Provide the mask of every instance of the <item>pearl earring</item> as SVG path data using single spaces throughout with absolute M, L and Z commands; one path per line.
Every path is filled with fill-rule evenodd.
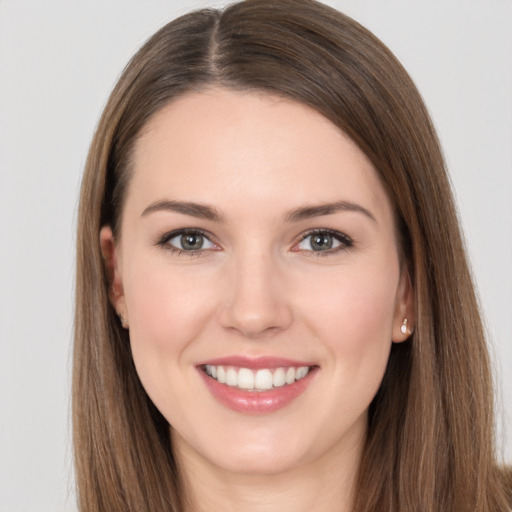
M 407 332 L 407 322 L 408 322 L 407 318 L 404 318 L 403 323 L 400 328 L 400 330 L 402 334 L 406 334 Z

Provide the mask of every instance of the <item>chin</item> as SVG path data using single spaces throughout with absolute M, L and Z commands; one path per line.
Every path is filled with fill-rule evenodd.
M 197 461 L 206 461 L 211 465 L 227 472 L 249 476 L 262 475 L 275 475 L 289 471 L 303 464 L 308 458 L 306 447 L 315 444 L 303 437 L 300 432 L 291 432 L 282 426 L 270 425 L 245 425 L 242 420 L 235 429 L 229 428 L 220 430 L 213 428 L 208 431 L 197 431 L 191 435 L 190 430 L 185 439 L 178 434 L 173 435 L 173 446 L 184 456 L 189 456 L 192 452 Z
M 217 461 L 217 465 L 225 471 L 243 476 L 251 477 L 258 476 L 272 476 L 287 473 L 292 470 L 299 468 L 303 464 L 302 456 L 296 453 L 292 454 L 286 451 L 280 450 L 274 450 L 269 447 L 263 447 L 258 450 L 245 448 L 223 457 Z

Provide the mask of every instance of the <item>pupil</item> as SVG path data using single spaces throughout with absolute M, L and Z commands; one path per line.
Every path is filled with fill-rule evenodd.
M 317 251 L 332 248 L 333 240 L 331 235 L 323 234 L 318 235 L 314 235 L 311 242 L 311 246 L 313 250 Z
M 182 246 L 186 250 L 196 250 L 201 248 L 203 244 L 203 239 L 202 235 L 198 234 L 187 234 L 182 236 L 181 240 Z

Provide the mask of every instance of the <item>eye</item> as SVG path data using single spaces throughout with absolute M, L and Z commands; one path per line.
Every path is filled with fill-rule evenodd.
M 340 232 L 329 230 L 315 230 L 305 234 L 300 242 L 296 246 L 297 250 L 303 251 L 320 252 L 328 253 L 337 252 L 352 246 L 353 242 L 348 236 Z
M 175 231 L 164 236 L 160 242 L 161 245 L 179 252 L 188 252 L 192 253 L 198 251 L 213 249 L 217 247 L 203 232 L 196 230 L 183 230 L 181 231 Z

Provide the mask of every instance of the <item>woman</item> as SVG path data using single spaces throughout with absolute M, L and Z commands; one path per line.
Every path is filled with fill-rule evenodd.
M 383 44 L 354 21 L 316 2 L 247 0 L 220 11 L 207 10 L 189 14 L 167 25 L 151 38 L 130 62 L 109 99 L 91 146 L 83 183 L 78 228 L 77 308 L 74 363 L 74 437 L 79 500 L 82 510 L 190 510 L 501 511 L 511 505 L 511 475 L 495 466 L 491 380 L 483 331 L 439 144 L 422 100 L 405 71 Z

